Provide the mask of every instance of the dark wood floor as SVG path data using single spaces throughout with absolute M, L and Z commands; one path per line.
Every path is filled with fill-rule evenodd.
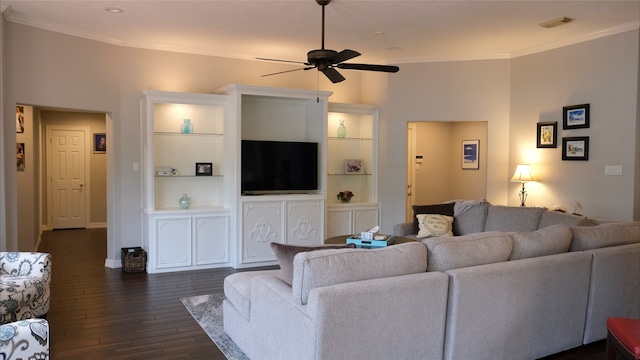
M 234 271 L 230 268 L 170 273 L 166 274 L 125 273 L 120 269 L 104 268 L 106 249 L 106 229 L 92 229 L 88 230 L 58 230 L 44 232 L 39 251 L 52 253 L 53 259 L 52 288 L 51 304 L 48 318 L 51 328 L 51 360 L 74 359 L 92 360 L 111 359 L 203 359 L 216 360 L 225 358 L 180 302 L 181 297 L 223 292 L 223 278 Z M 544 360 L 604 360 L 604 342 L 594 344 L 556 355 Z

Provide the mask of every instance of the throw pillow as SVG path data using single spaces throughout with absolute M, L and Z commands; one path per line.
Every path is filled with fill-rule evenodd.
M 414 233 L 418 233 L 419 229 L 417 214 L 437 214 L 441 215 L 454 216 L 454 209 L 455 203 L 446 203 L 444 204 L 420 205 L 413 205 L 412 207 L 414 215 L 413 217 Z
M 419 229 L 417 236 L 417 238 L 449 236 L 453 236 L 452 227 L 454 218 L 450 216 L 435 214 L 417 214 Z
M 317 250 L 322 249 L 356 248 L 356 244 L 335 245 L 317 246 L 313 247 L 307 246 L 300 246 L 288 245 L 272 242 L 270 244 L 272 250 L 275 254 L 281 269 L 280 278 L 285 282 L 290 285 L 292 284 L 293 274 L 293 258 L 297 253 Z

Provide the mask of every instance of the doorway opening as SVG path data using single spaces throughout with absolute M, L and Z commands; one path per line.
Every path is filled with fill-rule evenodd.
M 419 205 L 436 204 L 458 199 L 472 199 L 485 198 L 487 189 L 487 166 L 486 161 L 489 148 L 487 141 L 487 129 L 488 123 L 484 121 L 423 121 L 421 122 L 409 122 L 407 126 L 407 178 L 406 221 L 412 221 L 413 212 L 412 205 Z M 479 144 L 477 151 L 477 169 L 470 169 L 464 162 L 463 141 L 478 140 Z

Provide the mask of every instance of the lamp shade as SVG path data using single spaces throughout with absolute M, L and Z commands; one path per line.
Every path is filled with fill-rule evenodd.
M 519 182 L 523 183 L 533 181 L 535 181 L 532 176 L 530 170 L 530 166 L 527 164 L 519 164 L 521 165 L 517 165 L 517 168 L 511 180 L 511 182 Z

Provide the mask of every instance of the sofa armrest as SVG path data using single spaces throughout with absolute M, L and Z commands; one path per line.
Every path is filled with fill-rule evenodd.
M 393 235 L 396 236 L 404 236 L 409 235 L 416 234 L 415 227 L 414 229 L 414 224 L 411 222 L 406 222 L 408 223 L 403 223 L 397 224 L 393 226 Z
M 43 277 L 48 284 L 51 272 L 51 255 L 47 253 L 27 252 L 0 252 L 0 275 L 17 276 Z

